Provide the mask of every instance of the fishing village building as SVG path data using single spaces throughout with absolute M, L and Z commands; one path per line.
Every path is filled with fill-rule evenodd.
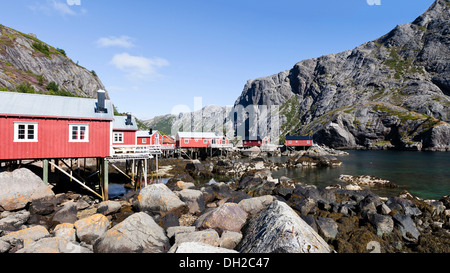
M 286 138 L 285 143 L 286 147 L 293 148 L 300 147 L 304 147 L 304 148 L 313 146 L 313 137 L 311 136 L 291 136 L 287 135 Z

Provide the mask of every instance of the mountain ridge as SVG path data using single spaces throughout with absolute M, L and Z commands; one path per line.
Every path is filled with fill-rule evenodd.
M 93 70 L 89 70 L 75 63 L 68 57 L 63 49 L 55 48 L 40 40 L 33 34 L 26 34 L 6 26 L 0 25 L 0 90 L 8 91 L 33 92 L 48 94 L 51 90 L 50 94 L 71 95 L 85 97 L 96 97 L 96 94 L 99 89 L 105 90 L 104 86 Z
M 365 43 L 353 49 L 301 61 L 292 68 L 273 75 L 248 81 L 234 105 L 281 105 L 280 113 L 282 124 L 281 135 L 292 134 L 314 134 L 315 141 L 336 148 L 384 148 L 449 150 L 450 144 L 449 140 L 445 140 L 450 133 L 449 119 L 450 95 L 450 24 L 450 4 L 448 0 L 437 0 L 421 15 L 411 23 L 399 25 L 382 37 Z

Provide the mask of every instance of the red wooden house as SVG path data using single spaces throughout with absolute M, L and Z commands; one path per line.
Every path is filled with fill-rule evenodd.
M 148 146 L 146 145 L 158 146 L 163 144 L 163 137 L 159 131 L 150 129 L 149 131 L 138 131 L 137 134 L 137 145 L 141 145 Z
M 289 147 L 308 147 L 313 146 L 313 140 L 312 136 L 286 136 L 286 141 L 285 145 Z
M 137 124 L 135 119 L 132 115 L 128 114 L 127 116 L 114 116 L 113 129 L 112 138 L 112 142 L 113 146 L 137 145 L 137 133 L 138 129 Z
M 255 139 L 247 138 L 243 140 L 243 146 L 246 147 L 252 147 L 256 146 L 259 147 L 263 145 L 267 145 L 270 144 L 270 139 L 269 137 L 265 137 L 262 139 L 259 137 L 258 137 Z
M 210 132 L 178 132 L 176 136 L 176 146 L 182 148 L 198 148 L 217 147 L 227 145 L 229 145 L 229 139 L 224 136 L 218 136 L 214 133 Z
M 9 92 L 0 92 L 0 160 L 27 159 L 88 158 L 104 158 L 110 156 L 111 128 L 111 123 L 114 119 L 111 100 L 105 100 L 105 91 L 98 91 L 98 99 L 80 98 Z

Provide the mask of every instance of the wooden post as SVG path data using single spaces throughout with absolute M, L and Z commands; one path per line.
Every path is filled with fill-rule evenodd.
M 48 169 L 49 164 L 48 161 L 49 163 L 48 159 L 44 159 L 43 162 L 43 182 L 47 185 L 49 184 L 48 179 L 48 171 L 49 167 Z
M 108 200 L 108 194 L 109 188 L 108 190 L 109 182 L 109 164 L 108 160 L 104 159 L 103 160 L 104 169 L 103 176 L 104 176 L 103 183 L 103 197 L 104 201 Z

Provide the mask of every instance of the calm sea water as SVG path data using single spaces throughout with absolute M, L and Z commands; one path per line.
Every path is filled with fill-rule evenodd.
M 290 178 L 294 178 L 306 183 L 322 187 L 338 183 L 343 184 L 339 179 L 340 174 L 357 175 L 370 175 L 389 180 L 399 186 L 399 188 L 393 189 L 372 189 L 372 191 L 382 196 L 393 196 L 405 189 L 414 195 L 426 199 L 439 199 L 444 196 L 450 195 L 450 153 L 440 152 L 384 151 L 347 151 L 351 155 L 339 157 L 343 163 L 341 166 L 333 168 L 308 168 L 282 169 L 277 171 L 273 171 L 273 177 L 278 178 L 284 175 Z M 283 157 L 278 158 L 271 158 L 272 161 L 282 161 L 287 159 Z

